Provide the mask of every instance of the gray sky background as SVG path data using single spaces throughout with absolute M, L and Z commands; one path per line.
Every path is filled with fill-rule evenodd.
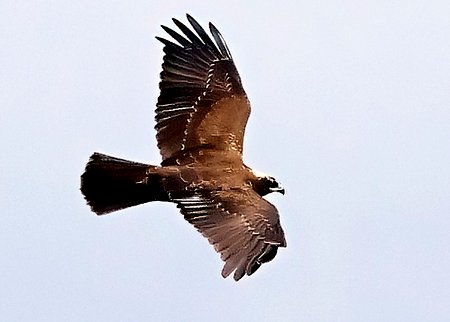
M 0 240 L 0 319 L 4 321 L 229 321 L 450 321 L 450 1 L 438 1 L 236 1 L 5 1 L 0 2 Z M 289 247 L 280 250 L 276 259 L 239 283 L 220 277 L 222 263 L 211 247 L 181 216 L 174 205 L 158 203 L 147 204 L 99 218 L 90 212 L 79 191 L 79 177 L 90 154 L 97 151 L 128 159 L 156 164 L 160 161 L 155 139 L 153 112 L 157 98 L 162 46 L 153 36 L 165 34 L 158 25 L 171 25 L 171 16 L 184 20 L 187 11 L 205 26 L 211 20 L 226 38 L 253 106 L 246 136 L 244 161 L 254 168 L 276 176 L 288 193 L 267 198 L 278 207 Z

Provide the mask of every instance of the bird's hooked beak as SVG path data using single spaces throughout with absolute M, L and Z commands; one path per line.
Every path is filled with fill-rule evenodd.
M 284 195 L 285 193 L 285 189 L 283 187 L 279 186 L 278 187 L 270 188 L 270 192 L 278 192 Z

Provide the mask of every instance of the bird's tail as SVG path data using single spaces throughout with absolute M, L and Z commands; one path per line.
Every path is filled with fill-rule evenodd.
M 167 202 L 168 198 L 160 182 L 160 177 L 151 171 L 157 167 L 149 165 L 130 161 L 113 157 L 98 153 L 94 153 L 90 158 L 86 166 L 85 172 L 81 175 L 81 191 L 92 211 L 99 215 L 105 214 L 125 208 L 156 200 Z

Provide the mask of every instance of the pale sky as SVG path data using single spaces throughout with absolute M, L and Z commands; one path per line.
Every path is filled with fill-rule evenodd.
M 0 204 L 0 321 L 302 321 L 309 322 L 450 321 L 450 1 L 245 1 L 17 1 L 3 0 L 0 4 Z M 226 39 L 253 107 L 246 134 L 244 160 L 249 166 L 274 176 L 286 187 L 286 195 L 271 195 L 268 199 L 277 206 L 288 244 L 271 263 L 263 265 L 257 273 L 238 282 L 220 277 L 223 262 L 204 238 L 184 220 L 173 204 L 150 203 L 99 218 L 89 211 L 79 191 L 79 178 L 92 151 L 157 165 L 161 160 L 156 146 L 153 115 L 158 92 L 158 81 L 162 60 L 162 46 L 153 36 L 166 36 L 159 24 L 172 25 L 172 16 L 184 21 L 187 11 L 204 26 L 211 20 Z

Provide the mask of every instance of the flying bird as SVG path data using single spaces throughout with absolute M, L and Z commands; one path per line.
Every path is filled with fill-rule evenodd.
M 162 158 L 161 166 L 157 166 L 134 162 L 98 153 L 91 156 L 81 177 L 81 190 L 88 204 L 97 215 L 104 215 L 118 210 L 152 201 L 174 202 L 186 220 L 203 235 L 220 255 L 225 264 L 221 276 L 226 277 L 233 273 L 236 282 L 246 274 L 251 276 L 261 265 L 275 258 L 278 248 L 287 246 L 276 208 L 262 197 L 275 191 L 284 194 L 284 190 L 273 177 L 259 174 L 243 163 L 242 153 L 245 128 L 250 112 L 250 104 L 242 85 L 241 80 L 225 40 L 213 24 L 209 24 L 212 39 L 196 20 L 187 14 L 191 29 L 177 19 L 172 20 L 182 33 L 165 26 L 161 26 L 173 40 L 156 37 L 163 45 L 164 53 L 155 120 L 157 144 Z

